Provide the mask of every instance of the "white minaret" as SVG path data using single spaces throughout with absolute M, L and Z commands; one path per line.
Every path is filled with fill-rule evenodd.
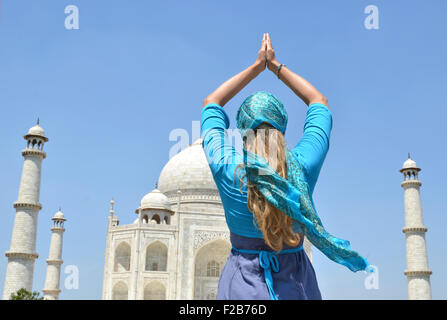
M 43 206 L 39 203 L 42 160 L 47 156 L 42 147 L 48 140 L 43 130 L 39 125 L 39 119 L 37 125 L 31 128 L 24 137 L 27 142 L 26 149 L 22 150 L 24 161 L 18 199 L 14 204 L 16 212 L 11 242 L 10 250 L 6 252 L 8 262 L 4 287 L 3 299 L 9 299 L 11 294 L 22 288 L 32 292 L 33 280 L 34 261 L 38 256 L 36 249 L 36 238 L 38 214 Z
M 110 258 L 113 257 L 112 247 L 112 229 L 119 225 L 119 221 L 118 217 L 114 215 L 114 198 L 110 202 L 110 208 L 108 220 L 107 235 L 106 240 L 105 261 L 104 274 L 103 287 L 102 300 L 109 299 L 108 292 L 112 291 L 110 282 L 113 265 L 113 263 Z
M 60 276 L 61 266 L 63 262 L 62 257 L 62 252 L 63 234 L 65 230 L 64 223 L 66 220 L 63 213 L 59 210 L 52 219 L 53 220 L 52 235 L 50 247 L 49 256 L 47 260 L 47 271 L 45 284 L 45 288 L 42 290 L 44 295 L 44 300 L 57 300 L 60 292 Z
M 420 194 L 420 190 L 421 183 L 418 179 L 418 173 L 421 169 L 417 167 L 416 162 L 411 159 L 409 154 L 408 159 L 405 161 L 401 170 L 404 176 L 404 180 L 401 184 L 404 190 L 405 222 L 405 226 L 402 231 L 405 233 L 406 241 L 406 256 L 407 268 L 404 273 L 407 277 L 408 281 L 408 298 L 411 300 L 424 300 L 431 299 L 431 293 L 430 276 L 432 272 L 429 268 L 426 248 L 425 235 L 427 229 L 424 225 L 423 221 Z

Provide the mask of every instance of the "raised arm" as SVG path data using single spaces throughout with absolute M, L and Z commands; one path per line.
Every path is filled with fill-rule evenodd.
M 223 107 L 226 103 L 230 100 L 248 84 L 252 80 L 258 76 L 265 68 L 267 63 L 266 57 L 267 43 L 267 34 L 264 34 L 262 41 L 261 48 L 258 53 L 258 56 L 254 64 L 253 64 L 241 72 L 231 78 L 225 82 L 221 85 L 212 93 L 204 100 L 203 107 L 210 103 L 215 103 Z
M 327 98 L 323 95 L 314 87 L 307 81 L 283 65 L 280 70 L 279 74 L 279 78 L 298 96 L 309 106 L 313 103 L 319 103 L 323 104 L 328 107 L 328 102 Z M 276 58 L 275 53 L 272 46 L 270 36 L 267 32 L 267 64 L 269 69 L 278 76 L 278 68 L 280 64 Z

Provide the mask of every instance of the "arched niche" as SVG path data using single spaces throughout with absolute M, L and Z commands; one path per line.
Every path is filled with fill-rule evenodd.
M 115 250 L 114 261 L 114 272 L 119 272 L 130 271 L 131 252 L 131 248 L 129 244 L 125 242 L 122 242 L 117 246 Z
M 167 267 L 168 247 L 160 241 L 155 241 L 148 246 L 146 250 L 146 256 L 145 271 L 167 271 Z
M 166 300 L 166 289 L 164 285 L 159 281 L 152 281 L 145 286 L 144 291 L 144 300 Z
M 222 239 L 217 239 L 207 244 L 206 244 L 199 249 L 195 257 L 194 276 L 194 299 L 199 300 L 212 300 L 216 298 L 218 283 L 221 272 L 225 264 L 231 249 L 230 243 L 226 240 Z
M 121 281 L 114 285 L 112 292 L 112 300 L 128 300 L 128 288 L 127 284 Z
M 151 220 L 155 221 L 158 225 L 159 224 L 161 223 L 161 219 L 159 215 L 157 214 L 155 214 L 153 215 Z

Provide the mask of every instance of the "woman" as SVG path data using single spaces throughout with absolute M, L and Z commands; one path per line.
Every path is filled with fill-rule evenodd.
M 351 271 L 366 270 L 368 261 L 350 249 L 349 242 L 332 236 L 324 228 L 315 210 L 312 195 L 319 173 L 329 147 L 329 140 L 332 127 L 332 118 L 327 99 L 308 82 L 277 61 L 268 33 L 263 35 L 262 44 L 255 63 L 224 83 L 205 99 L 201 119 L 203 146 L 224 207 L 226 220 L 230 231 L 232 249 L 219 281 L 217 299 L 322 299 L 313 267 L 303 249 L 304 235 L 330 259 L 348 267 Z M 287 122 L 287 114 L 281 102 L 269 92 L 258 92 L 246 98 L 237 112 L 237 125 L 244 142 L 243 155 L 235 151 L 225 131 L 229 126 L 229 120 L 223 108 L 226 103 L 267 67 L 308 105 L 307 113 L 303 136 L 293 150 L 287 149 L 284 139 Z

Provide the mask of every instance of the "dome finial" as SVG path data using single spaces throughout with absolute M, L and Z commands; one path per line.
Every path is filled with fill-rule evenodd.
M 111 216 L 112 215 L 114 214 L 114 199 L 112 196 L 112 200 L 110 202 L 110 208 L 109 212 Z
M 408 152 L 408 159 L 410 159 L 410 152 Z
M 37 119 L 37 125 L 39 125 L 40 121 L 39 116 Z

